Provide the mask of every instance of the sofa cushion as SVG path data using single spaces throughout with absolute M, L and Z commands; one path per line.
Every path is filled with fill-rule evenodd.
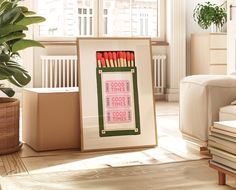
M 232 120 L 236 120 L 236 105 L 227 105 L 229 106 L 225 106 L 221 108 L 220 107 L 219 116 L 219 120 L 222 121 Z

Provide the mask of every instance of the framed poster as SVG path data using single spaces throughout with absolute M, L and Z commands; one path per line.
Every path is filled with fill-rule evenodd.
M 157 137 L 155 115 L 151 66 L 151 47 L 149 38 L 78 38 L 77 41 L 79 72 L 80 102 L 81 134 L 82 151 L 110 149 L 116 149 L 138 147 L 152 147 L 157 145 Z

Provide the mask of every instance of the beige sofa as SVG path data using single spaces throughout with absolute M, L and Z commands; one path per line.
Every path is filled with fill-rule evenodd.
M 181 81 L 180 86 L 180 129 L 183 134 L 194 139 L 203 144 L 208 140 L 208 128 L 212 125 L 214 121 L 219 121 L 219 112 L 220 108 L 230 104 L 230 103 L 236 99 L 236 76 L 234 75 L 225 76 L 221 75 L 194 75 L 186 77 Z

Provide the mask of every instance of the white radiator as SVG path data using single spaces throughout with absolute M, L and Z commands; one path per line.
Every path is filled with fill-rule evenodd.
M 166 87 L 166 55 L 156 55 L 158 56 L 153 56 L 154 70 L 154 84 L 155 92 L 158 94 L 164 94 L 164 91 Z
M 77 72 L 77 56 L 41 56 L 42 72 L 42 87 L 46 88 L 67 87 L 76 87 L 78 86 L 77 77 L 78 79 Z

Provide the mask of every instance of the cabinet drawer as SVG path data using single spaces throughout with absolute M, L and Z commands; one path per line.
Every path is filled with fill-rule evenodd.
M 227 60 L 227 51 L 225 50 L 210 50 L 210 64 L 226 64 Z
M 227 73 L 227 65 L 226 64 L 224 65 L 210 65 L 209 72 L 209 74 L 218 75 L 226 75 Z
M 216 49 L 227 48 L 227 35 L 223 35 L 217 34 L 219 35 L 215 34 L 211 34 L 210 37 L 210 49 Z

